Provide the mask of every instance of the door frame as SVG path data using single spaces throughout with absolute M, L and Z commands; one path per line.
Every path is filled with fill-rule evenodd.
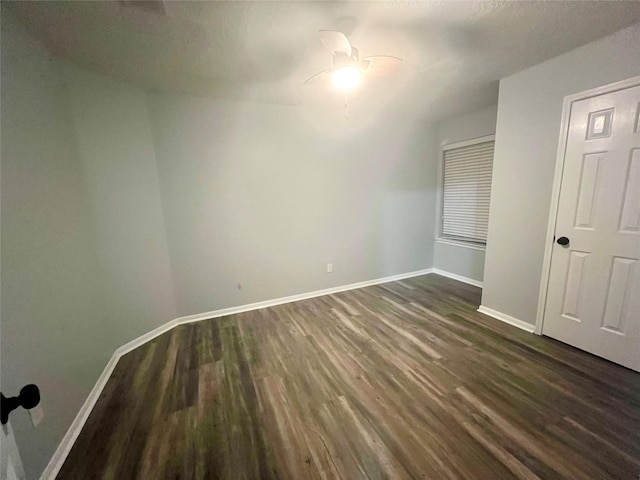
M 9 480 L 15 479 L 20 480 L 24 480 L 26 477 L 18 447 L 16 443 L 10 420 L 6 424 L 1 426 L 2 434 L 2 448 L 0 453 L 3 458 L 0 462 L 2 471 L 0 471 L 0 478 L 6 478 Z M 8 477 L 8 471 L 10 464 L 14 475 L 13 477 Z
M 571 109 L 574 102 L 633 87 L 640 86 L 640 75 L 628 79 L 598 87 L 564 97 L 559 140 L 556 159 L 554 179 L 551 198 L 551 203 L 545 240 L 545 245 L 535 327 L 535 334 L 542 335 L 551 267 L 552 255 L 554 244 L 553 240 L 557 218 L 558 211 L 563 169 L 569 131 L 569 126 Z

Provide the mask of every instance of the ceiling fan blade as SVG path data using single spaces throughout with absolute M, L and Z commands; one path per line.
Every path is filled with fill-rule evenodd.
M 350 58 L 352 54 L 352 47 L 347 37 L 342 32 L 326 30 L 320 30 L 319 33 L 321 41 L 327 50 L 333 53 L 336 52 L 343 52 Z
M 331 72 L 331 70 L 325 70 L 316 74 L 309 78 L 304 82 L 302 83 L 305 85 L 316 82 L 316 81 L 320 79 L 327 74 Z
M 371 56 L 363 58 L 362 61 L 369 61 L 368 67 L 365 72 L 369 75 L 384 75 L 392 73 L 398 70 L 403 61 L 401 58 L 392 56 L 381 55 Z

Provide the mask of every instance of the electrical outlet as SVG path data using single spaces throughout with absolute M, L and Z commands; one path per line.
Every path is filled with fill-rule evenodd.
M 30 418 L 34 428 L 38 426 L 42 421 L 44 417 L 44 412 L 41 405 L 40 404 L 28 410 Z
M 333 269 L 333 267 L 332 263 L 328 263 L 327 266 L 327 273 L 332 273 Z

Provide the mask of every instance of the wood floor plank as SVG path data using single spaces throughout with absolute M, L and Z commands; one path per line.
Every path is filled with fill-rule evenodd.
M 464 479 L 636 479 L 640 473 L 640 374 L 550 339 L 529 334 L 477 312 L 481 289 L 436 275 L 428 275 L 179 326 L 121 358 L 57 477 L 63 479 L 384 479 L 391 478 Z

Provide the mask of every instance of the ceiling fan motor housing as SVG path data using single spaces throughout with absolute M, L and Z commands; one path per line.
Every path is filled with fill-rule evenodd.
M 335 51 L 333 55 L 333 64 L 334 68 L 339 68 L 347 66 L 355 66 L 359 68 L 361 66 L 356 64 L 360 63 L 359 62 L 359 54 L 358 50 L 354 47 L 352 47 L 352 54 L 353 55 L 349 56 L 344 52 Z
M 330 30 L 320 30 L 319 32 L 321 41 L 325 47 L 332 55 L 332 67 L 316 74 L 306 80 L 304 84 L 310 84 L 328 75 L 336 76 L 334 75 L 342 69 L 348 68 L 357 69 L 357 77 L 361 73 L 376 75 L 391 73 L 397 69 L 402 60 L 401 58 L 385 55 L 377 55 L 366 57 L 360 61 L 359 50 L 353 47 L 344 33 Z
M 353 59 L 346 55 L 345 53 L 341 52 L 335 52 L 333 55 L 333 65 L 334 69 L 340 68 L 342 67 L 351 66 L 353 62 Z

